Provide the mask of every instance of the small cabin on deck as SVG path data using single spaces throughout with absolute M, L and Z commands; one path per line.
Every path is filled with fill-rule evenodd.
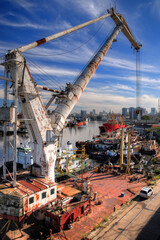
M 57 187 L 56 183 L 49 179 L 43 178 L 28 178 L 23 180 L 17 181 L 17 186 L 13 188 L 10 183 L 6 183 L 0 184 L 0 216 L 7 219 L 11 219 L 15 221 L 20 222 L 25 216 L 29 216 L 32 212 L 36 211 L 45 206 L 46 206 L 55 200 L 56 200 L 57 196 Z

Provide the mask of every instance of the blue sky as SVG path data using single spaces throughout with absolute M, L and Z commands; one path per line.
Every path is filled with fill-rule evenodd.
M 116 10 L 124 16 L 134 36 L 143 46 L 140 52 L 141 65 L 140 65 L 141 73 L 140 93 L 141 97 L 139 103 L 141 107 L 145 107 L 149 112 L 151 107 L 158 107 L 158 102 L 160 86 L 160 54 L 160 32 L 159 28 L 160 22 L 160 0 L 136 0 L 132 1 L 122 0 L 117 1 L 105 0 L 40 0 L 0 0 L 1 5 L 0 12 L 0 56 L 3 56 L 9 49 L 13 49 L 74 26 L 105 14 L 107 9 L 116 6 Z M 28 51 L 24 53 L 29 67 L 35 81 L 39 84 L 54 88 L 64 88 L 66 82 L 73 82 L 105 39 L 111 32 L 115 25 L 112 19 L 108 18 L 71 34 Z M 78 102 L 73 111 L 85 110 L 90 111 L 94 108 L 96 111 L 109 110 L 116 112 L 121 112 L 122 107 L 136 107 L 136 53 L 131 47 L 130 43 L 122 33 L 118 33 L 117 42 L 112 44 L 112 49 L 109 50 Z M 51 93 L 41 92 L 45 104 L 50 99 Z M 3 97 L 3 83 L 1 82 L 0 96 Z M 0 66 L 0 75 L 4 75 L 3 68 Z

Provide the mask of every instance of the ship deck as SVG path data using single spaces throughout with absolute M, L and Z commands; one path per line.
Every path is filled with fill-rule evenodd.
M 132 177 L 128 175 L 116 176 L 110 175 L 106 175 L 106 173 L 98 173 L 90 172 L 83 174 L 83 178 L 88 178 L 90 181 L 90 185 L 92 186 L 93 192 L 97 192 L 97 200 L 92 201 L 92 212 L 86 216 L 80 219 L 80 221 L 72 224 L 73 228 L 64 232 L 68 240 L 74 239 L 75 240 L 80 240 L 94 229 L 99 223 L 105 219 L 124 204 L 135 196 L 146 183 L 144 181 L 143 175 L 139 174 L 136 175 L 138 181 L 131 182 L 128 180 Z M 62 231 L 61 233 L 54 235 L 60 239 L 64 239 L 64 235 Z M 70 185 L 73 183 L 66 181 L 65 184 Z M 122 197 L 121 192 L 124 196 Z

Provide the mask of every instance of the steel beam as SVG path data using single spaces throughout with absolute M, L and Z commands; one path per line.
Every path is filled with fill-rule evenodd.
M 134 48 L 135 48 L 138 52 L 141 46 L 142 48 L 142 44 L 138 43 L 134 37 L 128 26 L 128 25 L 125 20 L 123 16 L 123 15 L 116 13 L 114 9 L 113 8 L 110 10 L 107 11 L 111 14 L 111 17 L 115 23 L 116 25 L 120 25 L 123 24 L 123 28 L 122 31 L 123 33 L 126 37 L 131 43 Z
M 5 80 L 6 81 L 13 82 L 13 80 L 5 76 L 6 77 L 0 76 L 0 80 Z
M 14 95 L 14 100 L 15 116 L 15 120 L 13 124 L 14 130 L 14 152 L 13 167 L 13 187 L 17 186 L 16 185 L 16 173 L 17 169 L 16 168 L 17 152 L 17 111 L 18 95 L 18 77 L 17 66 L 15 66 L 15 74 L 14 89 L 15 97 Z
M 3 178 L 5 181 L 6 177 L 6 170 L 7 154 L 7 141 L 6 143 L 7 139 L 6 137 L 7 133 L 7 121 L 4 121 L 3 127 L 4 125 L 3 134 Z M 6 81 L 5 80 L 4 96 L 4 107 L 7 107 L 7 103 L 8 91 L 8 82 Z M 5 71 L 5 78 L 9 79 L 8 78 L 8 73 L 9 72 Z
M 34 42 L 21 47 L 17 49 L 11 50 L 11 52 L 17 50 L 23 52 L 24 52 L 28 50 L 43 44 L 50 41 L 58 38 L 63 36 L 80 29 L 85 27 L 89 25 L 104 19 L 110 16 L 110 13 L 109 13 L 107 14 L 106 14 L 98 18 L 96 18 L 87 22 L 84 23 L 68 29 L 55 34 L 51 35 L 47 37 Z
M 123 155 L 124 141 L 124 128 L 122 128 L 121 133 L 121 140 L 120 153 L 120 170 L 122 170 L 123 166 Z

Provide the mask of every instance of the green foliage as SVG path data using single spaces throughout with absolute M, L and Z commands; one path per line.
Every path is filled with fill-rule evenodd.
M 160 175 L 155 175 L 157 176 L 153 176 L 153 180 L 155 181 L 160 179 Z
M 150 120 L 150 116 L 149 115 L 145 115 L 140 118 L 143 120 Z
M 156 174 L 160 174 L 160 168 L 157 168 L 155 171 Z
M 156 181 L 149 181 L 147 185 L 149 186 L 157 184 L 156 183 Z

